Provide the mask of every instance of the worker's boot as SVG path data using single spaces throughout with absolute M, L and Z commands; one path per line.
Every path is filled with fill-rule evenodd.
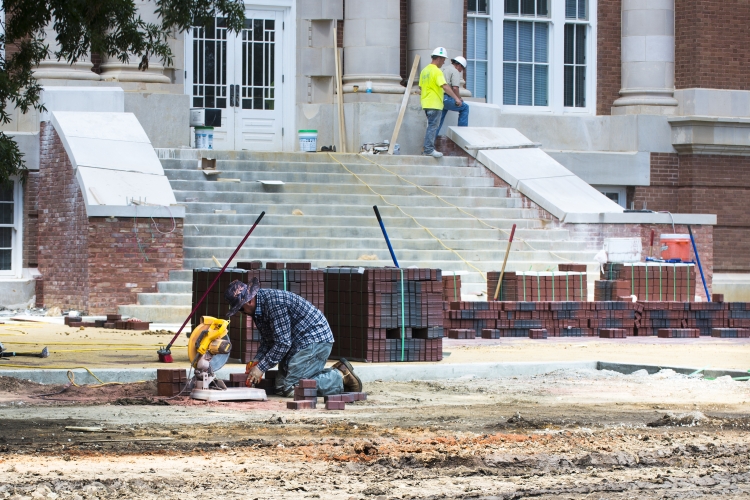
M 345 392 L 362 392 L 362 383 L 358 376 L 354 374 L 354 370 L 351 364 L 346 359 L 342 358 L 331 367 L 339 370 L 342 374 L 344 389 Z

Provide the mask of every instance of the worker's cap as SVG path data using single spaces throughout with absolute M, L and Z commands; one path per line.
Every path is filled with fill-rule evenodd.
M 447 52 L 447 50 L 443 47 L 438 47 L 430 54 L 434 57 L 442 57 L 446 58 L 448 57 Z
M 225 299 L 229 302 L 230 308 L 227 318 L 235 315 L 242 307 L 244 305 L 252 300 L 257 294 L 260 287 L 260 283 L 257 277 L 254 277 L 249 285 L 237 280 L 231 282 L 224 295 Z
M 460 64 L 463 68 L 466 68 L 467 66 L 467 62 L 465 58 L 461 56 L 458 56 L 451 60 L 451 62 Z

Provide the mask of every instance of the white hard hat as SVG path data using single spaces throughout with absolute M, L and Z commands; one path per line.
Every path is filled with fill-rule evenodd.
M 434 57 L 442 57 L 446 58 L 448 57 L 446 49 L 443 47 L 438 47 L 430 54 Z
M 459 63 L 462 67 L 466 68 L 467 66 L 467 62 L 465 58 L 461 56 L 458 56 L 451 60 L 454 62 Z

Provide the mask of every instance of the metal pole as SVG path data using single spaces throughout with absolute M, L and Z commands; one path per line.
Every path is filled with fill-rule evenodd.
M 377 206 L 375 205 L 373 208 L 378 221 L 387 244 L 390 253 L 393 261 L 396 267 L 400 268 L 390 241 L 388 236 L 383 222 Z
M 687 226 L 689 233 L 696 260 L 700 273 L 704 288 L 708 303 L 711 302 L 711 297 L 708 290 L 707 285 L 702 267 L 699 256 L 694 237 L 690 225 Z

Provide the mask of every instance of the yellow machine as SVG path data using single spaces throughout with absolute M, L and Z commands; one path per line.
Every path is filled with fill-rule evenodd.
M 193 331 L 188 342 L 188 353 L 194 372 L 194 389 L 212 389 L 227 390 L 225 383 L 215 377 L 215 373 L 224 366 L 228 359 L 231 349 L 231 344 L 227 334 L 229 321 L 206 316 L 201 318 L 201 322 Z

